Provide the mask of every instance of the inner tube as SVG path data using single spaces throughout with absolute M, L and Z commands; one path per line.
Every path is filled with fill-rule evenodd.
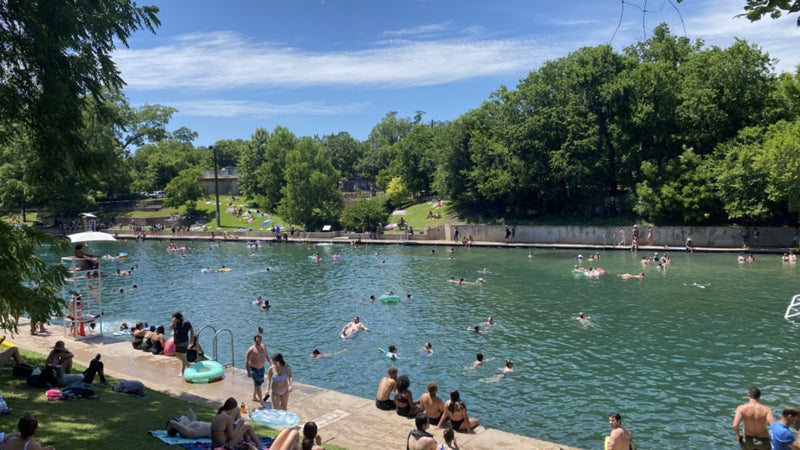
M 224 369 L 223 365 L 213 360 L 205 360 L 194 363 L 184 370 L 183 378 L 190 383 L 205 384 L 222 380 L 224 377 Z
M 253 412 L 249 415 L 249 418 L 252 422 L 275 429 L 291 428 L 297 426 L 299 422 L 299 417 L 294 413 L 285 410 L 267 409 L 260 409 Z
M 380 301 L 386 304 L 392 304 L 400 302 L 400 300 L 399 296 L 392 294 L 384 294 L 379 297 Z

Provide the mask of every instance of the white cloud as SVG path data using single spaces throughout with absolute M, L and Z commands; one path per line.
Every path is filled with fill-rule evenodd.
M 268 119 L 276 117 L 295 116 L 330 116 L 356 113 L 364 110 L 368 105 L 364 103 L 356 103 L 333 106 L 317 102 L 304 102 L 285 104 L 275 104 L 257 101 L 223 100 L 201 100 L 197 101 L 177 101 L 169 102 L 170 106 L 176 107 L 182 115 L 189 116 L 217 117 L 221 118 L 240 117 L 244 116 L 252 118 Z
M 241 88 L 295 88 L 313 86 L 371 87 L 375 88 L 429 86 L 477 77 L 510 74 L 523 74 L 547 60 L 565 55 L 569 50 L 557 45 L 545 45 L 532 39 L 484 40 L 407 41 L 394 45 L 379 48 L 344 52 L 314 52 L 253 42 L 234 32 L 216 32 L 184 35 L 168 44 L 150 49 L 120 50 L 113 56 L 131 90 L 148 90 L 184 88 L 211 90 L 231 90 Z

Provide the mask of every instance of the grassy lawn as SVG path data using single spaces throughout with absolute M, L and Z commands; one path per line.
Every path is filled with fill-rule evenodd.
M 25 411 L 33 412 L 40 422 L 35 438 L 44 445 L 53 445 L 59 450 L 98 448 L 170 448 L 165 443 L 149 435 L 147 431 L 164 429 L 168 418 L 178 417 L 190 407 L 202 421 L 210 421 L 216 413 L 215 409 L 170 396 L 147 388 L 147 395 L 141 398 L 112 391 L 118 380 L 108 377 L 109 386 L 101 386 L 95 383 L 99 399 L 77 399 L 62 401 L 48 401 L 44 390 L 27 386 L 26 380 L 12 377 L 13 360 L 0 370 L 0 392 L 11 410 L 10 414 L 0 416 L 0 430 L 7 432 L 17 432 L 17 422 Z M 24 358 L 33 365 L 43 367 L 46 356 L 21 349 Z M 256 426 L 257 435 L 275 437 L 278 431 L 266 427 Z M 86 368 L 74 365 L 73 373 L 81 373 Z M 325 445 L 325 449 L 342 450 L 339 446 Z

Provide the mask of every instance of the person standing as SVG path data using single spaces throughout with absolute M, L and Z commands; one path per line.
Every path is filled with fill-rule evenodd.
M 454 227 L 453 236 L 453 240 L 457 242 L 458 242 L 458 240 L 459 232 L 457 227 Z
M 377 408 L 383 410 L 394 410 L 395 406 L 394 401 L 390 398 L 396 384 L 398 369 L 393 367 L 387 370 L 387 376 L 382 378 L 379 384 L 376 395 L 376 401 L 375 403 Z
M 653 246 L 654 244 L 653 227 L 651 226 L 648 227 L 647 237 L 647 241 L 649 246 Z
M 286 410 L 288 405 L 288 398 L 292 390 L 293 378 L 290 366 L 285 361 L 281 353 L 278 353 L 273 356 L 273 363 L 270 367 L 267 373 L 267 395 L 272 394 L 272 401 L 273 409 L 279 409 Z
M 169 329 L 173 331 L 173 336 L 175 347 L 175 353 L 182 364 L 180 376 L 183 377 L 184 372 L 189 365 L 186 356 L 190 339 L 194 336 L 194 330 L 191 323 L 185 320 L 184 319 L 181 312 L 175 312 L 172 317 L 172 322 Z
M 732 425 L 737 439 L 742 449 L 753 450 L 770 450 L 770 439 L 766 424 L 772 425 L 775 421 L 772 411 L 769 407 L 760 404 L 760 390 L 756 387 L 751 387 L 748 391 L 748 403 L 740 405 L 736 408 Z M 740 424 L 744 421 L 744 436 L 740 432 Z
M 260 334 L 253 337 L 255 343 L 247 350 L 245 358 L 245 365 L 248 376 L 253 379 L 254 387 L 252 401 L 261 402 L 262 396 L 262 391 L 261 387 L 264 382 L 265 370 L 266 361 L 270 360 L 269 354 L 266 348 L 262 343 L 262 338 Z M 262 401 L 266 402 L 269 397 L 265 396 Z
M 618 244 L 616 245 L 620 246 L 624 246 L 626 245 L 626 241 L 625 232 L 624 228 L 620 228 L 619 232 L 620 238 L 620 240 Z
M 798 440 L 789 428 L 790 425 L 798 426 L 798 420 L 800 420 L 800 411 L 794 407 L 788 406 L 783 411 L 780 420 L 776 421 L 770 428 L 772 450 L 800 450 L 800 440 Z
M 612 429 L 611 433 L 607 438 L 607 443 L 606 450 L 629 450 L 630 446 L 633 441 L 633 437 L 631 433 L 620 424 L 622 420 L 621 415 L 615 412 L 609 413 L 609 423 Z

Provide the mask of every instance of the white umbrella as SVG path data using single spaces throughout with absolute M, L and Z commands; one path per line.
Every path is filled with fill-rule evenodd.
M 70 235 L 67 236 L 70 240 L 71 243 L 83 242 L 94 241 L 117 241 L 111 234 L 101 232 L 91 231 L 89 232 L 83 232 Z
M 88 218 L 97 218 L 97 216 L 91 213 L 83 213 L 79 214 L 81 215 Z

